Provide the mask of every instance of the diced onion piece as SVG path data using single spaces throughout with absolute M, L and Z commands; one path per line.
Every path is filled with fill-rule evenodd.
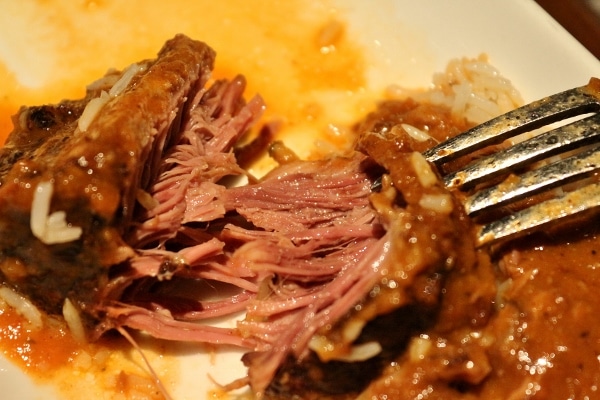
M 423 360 L 427 355 L 430 350 L 433 346 L 433 345 L 430 339 L 427 335 L 422 335 L 413 339 L 412 339 L 408 349 L 409 358 L 412 362 Z
M 506 295 L 508 291 L 513 286 L 513 282 L 512 278 L 509 278 L 497 285 L 496 299 L 495 303 L 497 309 L 501 309 L 505 307 L 506 303 L 507 296 Z
M 425 188 L 433 186 L 438 180 L 437 176 L 432 169 L 430 165 L 421 153 L 417 152 L 413 152 L 410 157 L 411 164 L 420 183 Z
M 336 359 L 341 353 L 345 353 L 347 351 L 345 345 L 337 346 L 342 343 L 336 343 L 329 339 L 327 336 L 323 335 L 315 334 L 311 339 L 308 344 L 309 349 L 315 352 L 321 361 L 326 362 Z
M 54 244 L 71 242 L 80 238 L 82 234 L 82 228 L 67 224 L 66 219 L 66 213 L 63 211 L 59 211 L 49 214 L 51 198 L 53 191 L 53 183 L 48 181 L 38 183 L 34 193 L 30 217 L 30 228 L 34 236 L 46 244 Z
M 355 318 L 346 323 L 344 327 L 342 332 L 343 334 L 343 338 L 345 342 L 352 342 L 358 338 L 362 331 L 362 330 L 366 324 L 366 321 Z
M 453 210 L 453 204 L 451 195 L 446 193 L 447 194 L 424 194 L 419 200 L 419 205 L 424 208 L 430 210 L 434 211 L 441 214 L 450 214 Z
M 268 150 L 269 156 L 273 158 L 278 164 L 284 165 L 298 160 L 299 158 L 294 152 L 281 141 L 274 141 L 270 146 Z
M 82 343 L 86 343 L 86 338 L 84 326 L 80 316 L 79 312 L 68 298 L 64 302 L 62 312 L 63 312 L 63 316 L 72 335 L 77 342 Z
M 10 307 L 14 308 L 16 312 L 28 321 L 32 330 L 38 330 L 42 329 L 43 325 L 42 315 L 35 305 L 27 299 L 11 289 L 5 286 L 0 286 L 0 296 Z

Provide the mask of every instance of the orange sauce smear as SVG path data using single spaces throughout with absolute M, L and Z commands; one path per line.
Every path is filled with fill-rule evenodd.
M 266 120 L 275 119 L 282 123 L 281 137 L 302 157 L 318 156 L 340 146 L 349 146 L 339 127 L 354 121 L 372 105 L 373 94 L 365 89 L 366 61 L 362 51 L 348 35 L 341 12 L 327 2 L 280 1 L 250 2 L 239 0 L 220 2 L 181 0 L 168 2 L 146 1 L 87 0 L 75 3 L 67 0 L 39 0 L 24 6 L 14 2 L 4 13 L 11 16 L 11 25 L 0 28 L 0 34 L 11 38 L 10 29 L 15 29 L 24 34 L 8 42 L 8 58 L 0 68 L 3 86 L 0 90 L 0 141 L 4 140 L 11 128 L 10 117 L 22 104 L 35 105 L 82 97 L 86 84 L 101 76 L 111 67 L 122 69 L 133 62 L 154 56 L 165 40 L 180 32 L 203 41 L 218 51 L 214 78 L 230 77 L 240 73 L 248 78 L 247 96 L 259 93 L 267 102 Z M 272 162 L 266 161 L 251 172 L 260 175 L 273 166 Z M 320 140 L 306 140 L 307 135 Z
M 63 321 L 53 318 L 45 318 L 44 328 L 40 330 L 32 330 L 27 322 L 11 308 L 0 309 L 0 343 L 3 356 L 21 368 L 36 382 L 43 384 L 51 383 L 63 398 L 77 398 L 83 393 L 100 387 L 103 392 L 111 393 L 111 398 L 138 398 L 159 400 L 163 398 L 152 379 L 144 369 L 139 367 L 143 360 L 123 338 L 114 336 L 106 337 L 95 343 L 79 344 L 71 335 Z M 169 371 L 163 374 L 162 379 L 168 379 L 168 374 L 176 373 L 177 365 L 154 355 L 161 351 L 159 341 L 153 347 L 148 347 L 144 350 L 151 358 L 155 366 Z
M 25 367 L 36 366 L 40 371 L 49 369 L 67 362 L 76 355 L 80 347 L 65 330 L 58 326 L 51 329 L 35 332 L 31 332 L 23 322 L 21 317 L 11 309 L 7 307 L 6 309 L 0 311 L 0 342 L 4 345 L 10 342 L 10 348 L 5 348 L 3 353 L 13 361 Z
M 163 2 L 102 0 L 73 2 L 69 0 L 39 0 L 32 2 L 13 2 L 4 13 L 12 18 L 9 26 L 0 25 L 0 37 L 12 38 L 11 29 L 21 32 L 17 38 L 8 40 L 13 52 L 0 58 L 0 143 L 4 142 L 12 127 L 11 117 L 23 105 L 35 105 L 58 102 L 62 99 L 82 97 L 86 84 L 100 77 L 111 67 L 121 69 L 133 62 L 154 56 L 165 40 L 180 32 L 204 41 L 217 50 L 215 78 L 230 77 L 240 73 L 248 79 L 247 97 L 259 92 L 268 105 L 264 121 L 275 120 L 280 122 L 280 137 L 303 158 L 317 157 L 333 149 L 350 146 L 346 127 L 368 110 L 380 93 L 369 92 L 365 87 L 366 62 L 362 51 L 348 36 L 343 18 L 327 1 L 314 4 L 300 0 L 253 2 L 238 0 L 228 2 L 189 0 Z M 111 394 L 109 398 L 161 398 L 131 347 L 120 338 L 83 346 L 76 343 L 62 324 L 55 321 L 54 326 L 37 333 L 28 331 L 18 315 L 8 308 L 0 311 L 0 348 L 6 358 L 18 365 L 38 382 L 52 383 L 65 399 L 75 399 L 98 390 Z M 168 346 L 157 340 L 145 346 L 151 362 L 167 386 L 177 384 L 177 357 L 168 357 Z M 274 165 L 270 160 L 264 160 L 249 171 L 259 176 Z M 199 388 L 198 398 L 204 397 L 206 388 Z M 94 375 L 94 384 L 81 379 Z

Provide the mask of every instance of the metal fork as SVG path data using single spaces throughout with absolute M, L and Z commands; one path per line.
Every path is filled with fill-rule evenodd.
M 600 166 L 600 79 L 592 77 L 587 85 L 562 92 L 536 101 L 484 123 L 430 149 L 424 153 L 426 159 L 436 165 L 442 173 L 445 185 L 450 188 L 458 188 L 468 193 L 464 205 L 467 213 L 478 220 L 493 219 L 478 225 L 477 240 L 479 246 L 539 230 L 547 224 L 564 220 L 600 206 L 600 184 L 598 179 L 590 179 L 590 175 L 597 177 Z M 532 136 L 502 150 L 481 158 L 456 171 L 443 173 L 449 162 L 522 134 Z M 550 198 L 520 209 L 495 218 L 499 208 L 514 207 L 517 201 L 552 190 L 563 193 L 545 193 Z M 555 189 L 570 183 L 583 180 L 575 190 L 561 190 Z M 562 155 L 558 161 L 539 161 L 557 158 Z M 539 129 L 542 133 L 531 132 Z

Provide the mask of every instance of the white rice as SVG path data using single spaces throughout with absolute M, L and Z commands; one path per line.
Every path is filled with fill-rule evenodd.
M 35 189 L 31 210 L 30 219 L 30 228 L 34 236 L 46 244 L 54 244 L 71 242 L 80 238 L 82 234 L 81 227 L 72 226 L 66 222 L 66 213 L 63 211 L 57 211 L 50 214 L 50 205 L 53 192 L 53 183 L 49 181 L 39 182 Z
M 142 71 L 146 68 L 137 64 L 133 64 L 127 68 L 116 83 L 111 88 L 108 92 L 102 91 L 100 96 L 89 101 L 81 115 L 78 121 L 78 127 L 81 132 L 85 132 L 88 128 L 99 112 L 110 99 L 118 96 L 125 90 L 133 78 L 138 72 Z
M 121 77 L 112 87 L 109 92 L 110 97 L 115 97 L 119 95 L 124 91 L 131 81 L 136 74 L 144 69 L 143 67 L 139 65 L 134 63 L 127 68 L 124 72 Z
M 86 341 L 85 329 L 78 310 L 76 308 L 68 298 L 64 302 L 62 312 L 63 312 L 63 316 L 72 335 L 77 342 L 81 343 L 85 343 Z
M 464 58 L 451 60 L 448 64 L 445 71 L 434 75 L 431 87 L 426 90 L 408 90 L 395 87 L 390 87 L 390 94 L 394 97 L 404 98 L 411 97 L 420 102 L 427 102 L 448 107 L 455 117 L 463 117 L 472 123 L 479 124 L 501 114 L 509 111 L 523 104 L 523 100 L 520 94 L 508 79 L 502 76 L 498 70 L 489 63 L 486 55 L 481 55 L 476 58 Z
M 78 127 L 81 132 L 86 132 L 91 123 L 102 108 L 106 104 L 110 98 L 109 94 L 105 91 L 102 91 L 100 97 L 95 98 L 89 101 L 86 106 L 78 120 Z
M 35 331 L 42 329 L 43 325 L 42 313 L 38 309 L 33 303 L 10 288 L 5 286 L 0 286 L 0 297 L 8 306 L 12 307 L 15 311 L 29 322 L 29 328 Z
M 423 142 L 433 138 L 428 133 L 409 124 L 403 123 L 401 126 L 409 136 L 416 140 L 420 142 Z
M 373 341 L 369 342 L 358 344 L 352 346 L 350 352 L 346 355 L 334 358 L 335 360 L 349 362 L 358 362 L 365 361 L 369 359 L 378 355 L 382 350 L 380 343 Z

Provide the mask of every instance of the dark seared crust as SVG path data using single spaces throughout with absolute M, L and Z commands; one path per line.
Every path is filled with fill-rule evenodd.
M 186 111 L 186 101 L 194 96 L 204 85 L 213 66 L 215 52 L 203 43 L 179 35 L 166 43 L 155 60 L 140 64 L 146 69 L 135 76 L 125 92 L 111 100 L 105 105 L 85 132 L 78 131 L 76 123 L 87 101 L 98 94 L 97 84 L 82 101 L 66 101 L 54 106 L 23 108 L 15 119 L 15 128 L 0 156 L 0 270 L 3 281 L 15 287 L 49 312 L 59 313 L 65 298 L 69 297 L 82 309 L 92 313 L 97 294 L 108 278 L 108 267 L 127 259 L 133 252 L 120 238 L 131 218 L 137 192 L 154 172 L 146 166 L 153 156 L 153 151 L 161 151 L 170 134 L 177 131 L 181 113 Z M 65 211 L 68 222 L 83 229 L 83 235 L 79 240 L 62 244 L 46 245 L 32 235 L 29 227 L 30 211 L 34 190 L 39 182 L 54 181 L 54 191 L 50 211 Z
M 4 183 L 4 179 L 16 162 L 20 160 L 31 160 L 35 158 L 37 153 L 44 147 L 43 153 L 51 153 L 57 151 L 62 147 L 62 143 L 71 136 L 76 122 L 87 103 L 87 98 L 79 101 L 65 101 L 57 105 L 49 105 L 26 107 L 22 107 L 17 115 L 13 116 L 13 124 L 15 128 L 11 134 L 7 142 L 0 150 L 0 183 Z
M 265 397 L 271 400 L 298 399 L 307 400 L 348 400 L 355 399 L 374 379 L 378 378 L 384 369 L 401 354 L 405 351 L 411 336 L 428 327 L 435 321 L 436 312 L 434 307 L 419 305 L 410 305 L 399 309 L 375 319 L 365 327 L 357 343 L 376 341 L 380 343 L 384 349 L 381 354 L 365 361 L 355 362 L 332 361 L 324 363 L 312 352 L 301 362 L 291 357 L 283 364 L 266 392 Z

